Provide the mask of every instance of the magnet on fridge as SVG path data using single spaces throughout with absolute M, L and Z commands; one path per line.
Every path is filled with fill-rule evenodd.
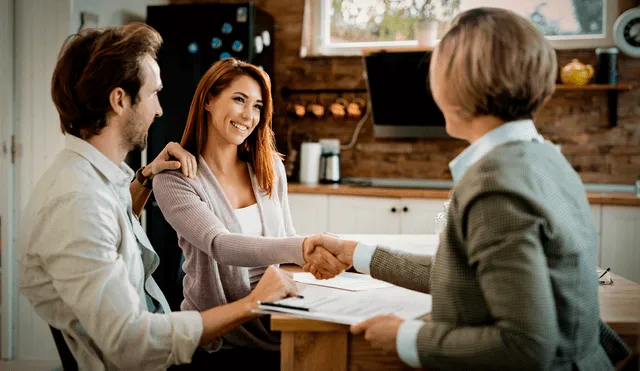
M 224 52 L 220 54 L 220 59 L 226 59 L 231 58 L 231 57 L 230 53 L 226 52 Z
M 198 52 L 199 51 L 199 47 L 197 43 L 195 42 L 191 42 L 188 46 L 188 51 L 192 54 L 194 54 Z
M 255 45 L 256 53 L 259 54 L 262 52 L 263 48 L 263 41 L 261 36 L 256 36 L 254 40 L 255 41 Z
M 232 50 L 235 52 L 241 52 L 243 48 L 243 43 L 238 40 L 237 40 L 233 42 L 232 46 Z
M 220 38 L 216 37 L 214 37 L 211 42 L 211 47 L 214 49 L 219 49 L 222 45 L 222 41 Z
M 233 28 L 231 24 L 229 23 L 224 23 L 221 30 L 223 34 L 230 34 L 232 32 Z
M 266 30 L 262 32 L 262 37 L 264 45 L 265 46 L 269 46 L 271 42 L 270 35 L 269 31 Z
M 238 9 L 237 7 L 236 17 L 236 21 L 239 23 L 246 23 L 247 21 L 247 16 L 248 14 L 247 7 L 239 7 Z

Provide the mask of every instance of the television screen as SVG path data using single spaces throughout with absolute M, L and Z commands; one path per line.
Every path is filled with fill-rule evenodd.
M 432 53 L 428 51 L 414 51 L 410 52 L 381 52 L 368 55 L 364 58 L 368 89 L 374 124 L 374 135 L 378 137 L 447 137 L 444 117 L 434 101 L 429 89 L 428 76 L 430 58 Z

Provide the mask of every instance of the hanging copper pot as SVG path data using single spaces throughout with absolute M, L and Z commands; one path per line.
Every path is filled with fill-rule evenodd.
M 347 110 L 348 117 L 351 119 L 355 119 L 356 120 L 360 119 L 363 115 L 364 109 L 366 105 L 366 103 L 363 99 L 359 98 L 356 98 L 348 104 L 346 108 Z
M 334 119 L 341 120 L 339 119 L 344 119 L 346 116 L 346 106 L 348 105 L 348 101 L 346 99 L 342 98 L 337 98 L 336 101 L 329 106 L 329 110 Z
M 303 103 L 298 102 L 296 103 L 290 103 L 287 108 L 287 112 L 297 118 L 302 118 L 304 117 L 306 113 L 306 109 Z
M 325 109 L 323 105 L 317 101 L 314 100 L 314 101 L 307 106 L 307 111 L 311 113 L 312 116 L 318 119 L 319 119 L 324 115 L 325 111 Z

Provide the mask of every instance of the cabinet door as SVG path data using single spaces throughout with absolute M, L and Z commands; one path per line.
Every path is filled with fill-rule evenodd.
M 400 229 L 402 234 L 435 234 L 435 218 L 437 214 L 443 211 L 443 205 L 446 200 L 432 199 L 411 199 L 405 198 L 401 200 L 401 222 Z
M 291 215 L 293 224 L 297 234 L 302 235 L 307 235 L 326 232 L 328 225 L 328 195 L 292 194 L 288 194 Z
M 383 198 L 348 196 L 332 196 L 329 197 L 329 231 L 336 233 L 361 234 L 396 234 L 400 233 L 400 199 L 396 198 Z
M 628 206 L 616 206 L 602 205 L 602 233 L 601 266 L 605 268 L 609 267 L 613 273 L 636 282 L 640 283 L 640 207 Z
M 591 205 L 591 211 L 593 218 L 596 230 L 598 234 L 598 250 L 597 263 L 600 267 L 602 259 L 601 249 L 602 243 L 601 244 L 602 238 L 601 232 L 602 230 L 602 217 L 601 219 L 602 205 Z

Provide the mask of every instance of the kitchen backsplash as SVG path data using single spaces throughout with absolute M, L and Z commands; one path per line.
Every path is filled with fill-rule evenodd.
M 617 126 L 610 127 L 608 121 L 607 93 L 600 91 L 558 91 L 539 113 L 536 122 L 539 132 L 549 140 L 561 145 L 561 150 L 586 183 L 604 183 L 633 184 L 640 176 L 640 59 L 632 59 L 621 54 L 619 64 L 619 82 L 634 84 L 633 90 L 619 93 Z M 310 134 L 313 140 L 324 138 L 339 138 L 343 144 L 349 143 L 357 121 L 335 120 L 327 116 L 321 119 L 310 118 L 294 119 L 285 113 L 289 101 L 280 96 L 281 87 L 312 89 L 333 88 L 364 88 L 362 59 L 345 57 L 300 59 L 299 54 L 304 6 L 304 0 L 256 0 L 255 4 L 275 17 L 276 25 L 276 59 L 274 95 L 276 112 L 274 124 L 279 149 L 286 154 L 288 128 L 292 129 L 293 148 L 298 148 L 304 134 Z M 465 142 L 449 139 L 374 139 L 371 121 L 364 124 L 355 149 L 341 152 L 341 169 L 343 177 L 416 178 L 451 179 L 447 164 L 467 146 Z M 567 50 L 558 52 L 559 66 L 563 66 L 573 58 L 595 65 L 595 50 Z M 338 98 L 335 94 L 299 96 L 304 103 L 320 98 L 326 106 Z M 174 0 L 170 3 L 218 2 L 239 3 L 244 1 L 194 1 Z M 357 95 L 344 94 L 349 100 Z M 363 99 L 367 94 L 357 94 Z

